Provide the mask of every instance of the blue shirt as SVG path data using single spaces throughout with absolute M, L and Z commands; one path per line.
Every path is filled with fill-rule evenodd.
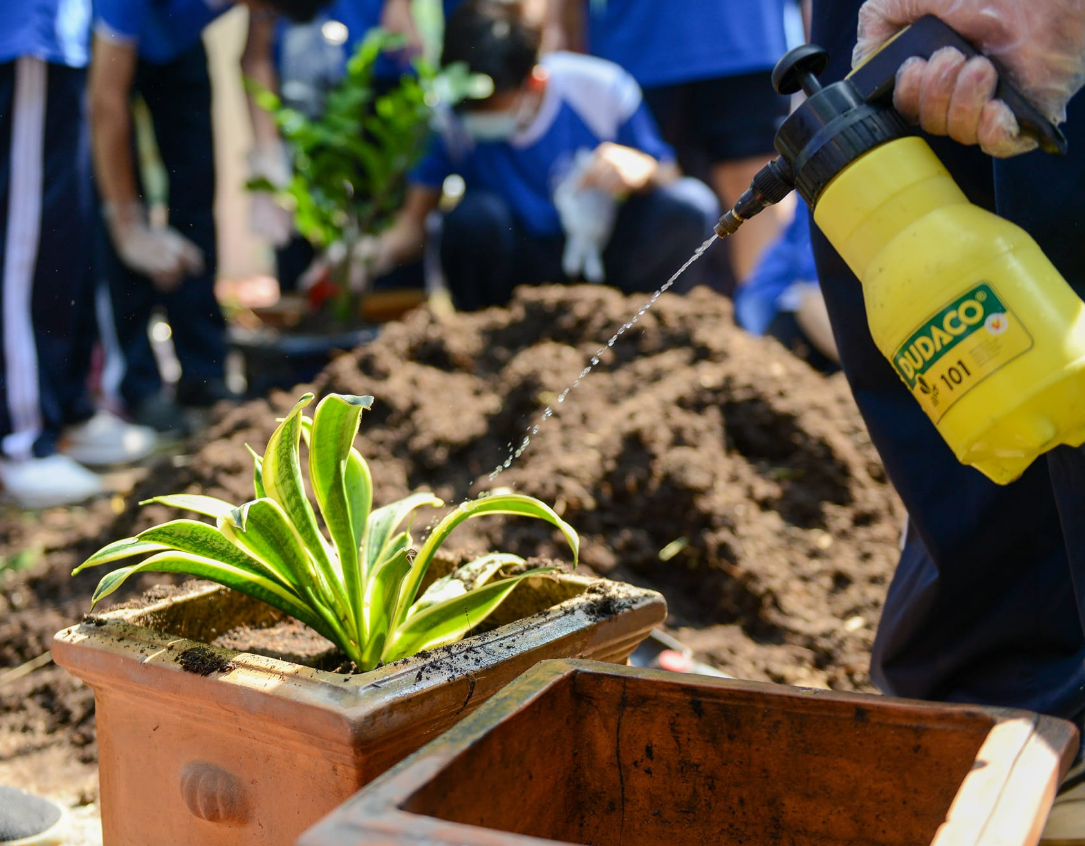
M 541 60 L 550 75 L 538 112 L 532 123 L 507 141 L 474 141 L 467 137 L 460 122 L 451 116 L 445 131 L 431 139 L 431 149 L 409 178 L 413 184 L 439 189 L 445 178 L 456 172 L 464 179 L 467 190 L 486 190 L 503 197 L 527 231 L 544 237 L 562 233 L 558 212 L 553 202 L 553 190 L 569 172 L 579 149 L 593 150 L 602 142 L 609 141 L 635 148 L 663 161 L 673 161 L 673 151 L 662 139 L 636 82 L 618 66 L 592 57 L 568 53 L 554 53 Z
M 0 62 L 7 63 L 24 56 L 35 57 L 51 63 L 80 68 L 86 66 L 89 60 L 89 47 L 91 12 L 91 0 L 0 0 Z
M 784 25 L 785 0 L 586 0 L 588 7 L 588 45 L 591 53 L 615 62 L 627 70 L 646 88 L 769 70 L 787 50 Z
M 735 316 L 740 326 L 753 334 L 762 335 L 780 311 L 795 311 L 797 303 L 788 303 L 788 294 L 796 284 L 817 283 L 817 274 L 811 242 L 808 206 L 799 201 L 792 221 L 765 251 L 747 280 L 736 291 L 734 297 Z
M 198 42 L 204 28 L 233 5 L 233 0 L 96 0 L 95 34 L 113 42 L 138 45 L 139 58 L 153 64 L 166 64 L 175 60 Z

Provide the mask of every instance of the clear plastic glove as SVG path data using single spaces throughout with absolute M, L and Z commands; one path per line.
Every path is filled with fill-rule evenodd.
M 983 53 L 1000 62 L 1012 84 L 1054 124 L 1065 121 L 1067 101 L 1085 84 L 1085 0 L 869 0 L 860 8 L 858 41 L 852 59 L 856 66 L 901 29 L 928 13 L 942 19 Z M 1033 150 L 1036 142 L 1021 136 L 1014 114 L 1000 101 L 992 99 L 998 76 L 991 62 L 981 56 L 968 61 L 956 49 L 948 48 L 936 52 L 929 61 L 912 58 L 899 69 L 893 103 L 903 115 L 932 134 L 946 135 L 963 144 L 979 144 L 984 151 L 999 158 Z
M 273 194 L 267 191 L 255 191 L 251 193 L 250 230 L 276 247 L 286 246 L 294 231 L 293 214 L 279 204 Z M 284 144 L 279 143 L 266 147 L 253 149 L 248 156 L 250 179 L 265 179 L 277 189 L 286 188 L 292 176 L 292 169 L 288 151 Z
M 617 211 L 617 203 L 613 195 L 597 187 L 585 187 L 584 180 L 595 159 L 593 152 L 582 150 L 577 155 L 572 168 L 555 190 L 554 199 L 566 238 L 562 264 L 564 273 L 571 279 L 581 277 L 597 284 L 606 280 L 602 254 L 613 232 Z
M 148 224 L 146 211 L 141 203 L 121 205 L 106 204 L 103 209 L 113 243 L 119 257 L 125 265 L 136 272 L 149 277 L 156 288 L 165 292 L 176 290 L 187 276 L 200 273 L 204 270 L 204 256 L 199 247 L 170 227 L 153 227 Z
M 319 253 L 299 279 L 298 284 L 302 291 L 309 291 L 317 285 L 330 280 L 333 275 L 342 278 L 336 271 L 349 261 L 346 277 L 351 291 L 355 293 L 364 293 L 374 281 L 392 270 L 394 265 L 382 239 L 376 236 L 362 236 L 349 251 L 343 242 L 335 242 Z

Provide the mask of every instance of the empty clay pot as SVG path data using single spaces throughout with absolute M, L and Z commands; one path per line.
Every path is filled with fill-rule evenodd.
M 1078 747 L 1077 731 L 1070 723 L 1018 710 L 930 703 L 666 673 L 578 661 L 546 661 L 531 670 L 458 725 L 362 791 L 302 837 L 298 846 L 524 846 L 547 843 L 636 846 L 785 843 L 794 846 L 921 846 L 1023 846 L 1037 841 L 1058 784 Z

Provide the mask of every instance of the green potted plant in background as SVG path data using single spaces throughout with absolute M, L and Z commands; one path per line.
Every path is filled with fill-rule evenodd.
M 578 656 L 621 661 L 666 614 L 664 599 L 652 591 L 527 566 L 516 556 L 493 552 L 450 571 L 438 552 L 456 525 L 485 515 L 519 515 L 544 520 L 561 532 L 577 559 L 578 535 L 550 507 L 522 494 L 495 494 L 462 503 L 441 519 L 416 550 L 409 519 L 418 509 L 443 505 L 433 494 L 421 492 L 373 509 L 371 471 L 353 444 L 362 414 L 373 398 L 330 394 L 322 399 L 310 420 L 303 412 L 313 398 L 307 393 L 274 431 L 262 456 L 253 454 L 255 499 L 237 506 L 204 495 L 161 496 L 154 501 L 215 520 L 176 519 L 105 546 L 78 569 L 128 562 L 104 575 L 93 597 L 96 604 L 138 572 L 165 571 L 210 579 L 222 586 L 197 587 L 149 606 L 111 611 L 57 634 L 53 658 L 95 689 L 104 836 L 110 846 L 206 843 L 285 844 L 379 773 L 442 731 L 528 667 L 544 658 Z M 278 625 L 288 614 L 334 644 L 356 672 L 333 672 L 277 658 L 208 645 L 231 630 Z M 306 494 L 301 455 L 307 445 L 309 483 L 316 509 Z M 465 637 L 480 624 L 497 627 Z
M 322 110 L 313 117 L 284 103 L 279 96 L 248 81 L 249 89 L 258 106 L 270 112 L 292 156 L 292 177 L 282 186 L 260 177 L 247 183 L 250 190 L 272 192 L 280 205 L 292 212 L 297 231 L 312 244 L 320 257 L 310 274 L 315 278 L 305 295 L 284 295 L 276 305 L 248 312 L 249 328 L 234 329 L 234 344 L 245 356 L 247 374 L 257 393 L 269 387 L 289 387 L 309 379 L 327 361 L 329 350 L 350 348 L 373 337 L 375 323 L 396 317 L 425 300 L 425 291 L 412 289 L 375 293 L 364 289 L 360 245 L 389 226 L 402 201 L 406 176 L 422 156 L 435 114 L 467 98 L 487 96 L 493 83 L 460 65 L 437 69 L 423 57 L 413 61 L 413 73 L 404 74 L 393 84 L 377 80 L 375 70 L 380 56 L 401 46 L 402 37 L 375 30 L 361 42 L 337 85 L 325 96 Z

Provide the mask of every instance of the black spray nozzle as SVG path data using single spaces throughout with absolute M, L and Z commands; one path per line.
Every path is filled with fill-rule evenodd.
M 735 232 L 744 221 L 756 215 L 769 206 L 778 203 L 794 189 L 794 180 L 790 164 L 783 157 L 772 160 L 756 174 L 749 187 L 730 210 L 721 217 L 714 230 L 717 236 L 723 238 Z

